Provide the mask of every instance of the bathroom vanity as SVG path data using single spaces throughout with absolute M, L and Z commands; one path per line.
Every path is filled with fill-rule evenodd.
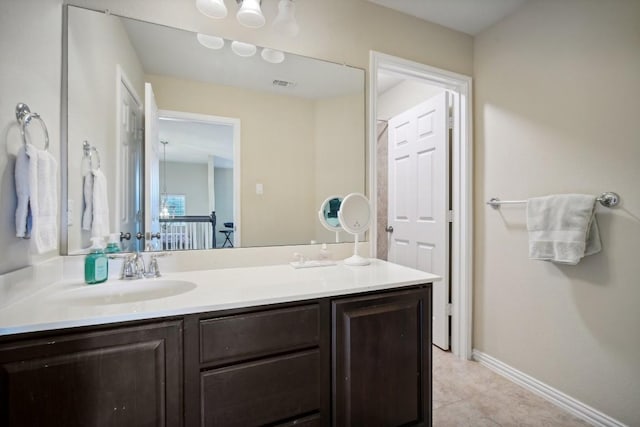
M 104 299 L 72 300 L 78 291 L 87 292 L 74 283 L 59 283 L 0 311 L 0 424 L 9 426 L 28 425 L 85 426 L 89 425 L 148 426 L 198 426 L 303 425 L 308 426 L 431 425 L 431 283 L 439 277 L 374 259 L 370 267 L 337 266 L 296 270 L 287 265 L 166 274 L 164 280 L 184 280 L 196 286 L 178 295 L 138 301 L 115 299 L 113 304 Z M 130 286 L 117 280 L 99 286 Z

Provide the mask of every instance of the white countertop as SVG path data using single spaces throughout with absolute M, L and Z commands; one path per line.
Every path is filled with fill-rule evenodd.
M 125 321 L 213 311 L 311 299 L 395 288 L 432 282 L 440 280 L 439 276 L 373 259 L 371 265 L 362 267 L 346 266 L 340 263 L 334 266 L 296 269 L 287 264 L 281 265 L 182 272 L 165 274 L 158 280 L 177 280 L 191 282 L 196 286 L 186 292 L 172 296 L 125 303 L 109 304 L 78 303 L 68 295 L 104 294 L 104 290 L 115 294 L 119 285 L 131 288 L 137 281 L 110 280 L 102 284 L 88 285 L 81 282 L 60 281 L 49 286 L 0 310 L 0 335 L 9 335 L 19 333 L 112 323 Z

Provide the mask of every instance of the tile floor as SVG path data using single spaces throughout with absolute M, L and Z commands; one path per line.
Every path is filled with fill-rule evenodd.
M 568 413 L 549 402 L 501 376 L 476 362 L 458 359 L 449 352 L 445 352 L 434 346 L 433 351 L 433 427 L 513 427 L 517 426 L 546 427 L 585 427 L 591 425 Z

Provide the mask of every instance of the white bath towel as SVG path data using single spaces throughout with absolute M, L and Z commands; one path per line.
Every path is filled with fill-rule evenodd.
M 92 220 L 91 233 L 92 237 L 104 237 L 110 235 L 109 220 L 109 212 L 107 186 L 107 181 L 105 175 L 99 170 L 93 170 L 93 192 L 92 207 L 93 211 Z
M 89 171 L 84 175 L 83 180 L 83 202 L 82 225 L 82 229 L 87 231 L 91 231 L 92 227 L 93 207 L 93 190 L 94 180 L 92 171 Z
M 17 153 L 14 173 L 15 177 L 15 185 L 17 197 L 17 204 L 15 216 L 16 224 L 16 236 L 22 238 L 30 238 L 31 232 L 31 214 L 29 204 L 29 158 L 27 154 L 25 145 L 21 145 Z
M 29 158 L 29 202 L 32 219 L 31 243 L 33 252 L 40 254 L 58 249 L 57 210 L 58 203 L 57 196 L 57 163 L 55 159 L 49 152 L 38 149 L 31 145 L 27 145 L 27 154 Z
M 529 233 L 529 255 L 530 259 L 544 260 L 567 264 L 575 265 L 585 256 L 597 253 L 601 250 L 601 246 L 597 224 L 595 217 L 596 197 L 591 195 L 571 194 L 540 197 L 529 199 L 527 205 L 527 226 Z

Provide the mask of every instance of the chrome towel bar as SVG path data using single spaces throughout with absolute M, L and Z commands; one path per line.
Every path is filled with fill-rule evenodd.
M 600 195 L 596 200 L 603 206 L 608 208 L 612 208 L 617 206 L 620 202 L 620 197 L 617 193 L 613 192 L 605 192 Z M 504 201 L 497 198 L 492 198 L 485 203 L 495 209 L 499 209 L 500 205 L 507 204 L 526 204 L 528 200 L 516 200 Z

